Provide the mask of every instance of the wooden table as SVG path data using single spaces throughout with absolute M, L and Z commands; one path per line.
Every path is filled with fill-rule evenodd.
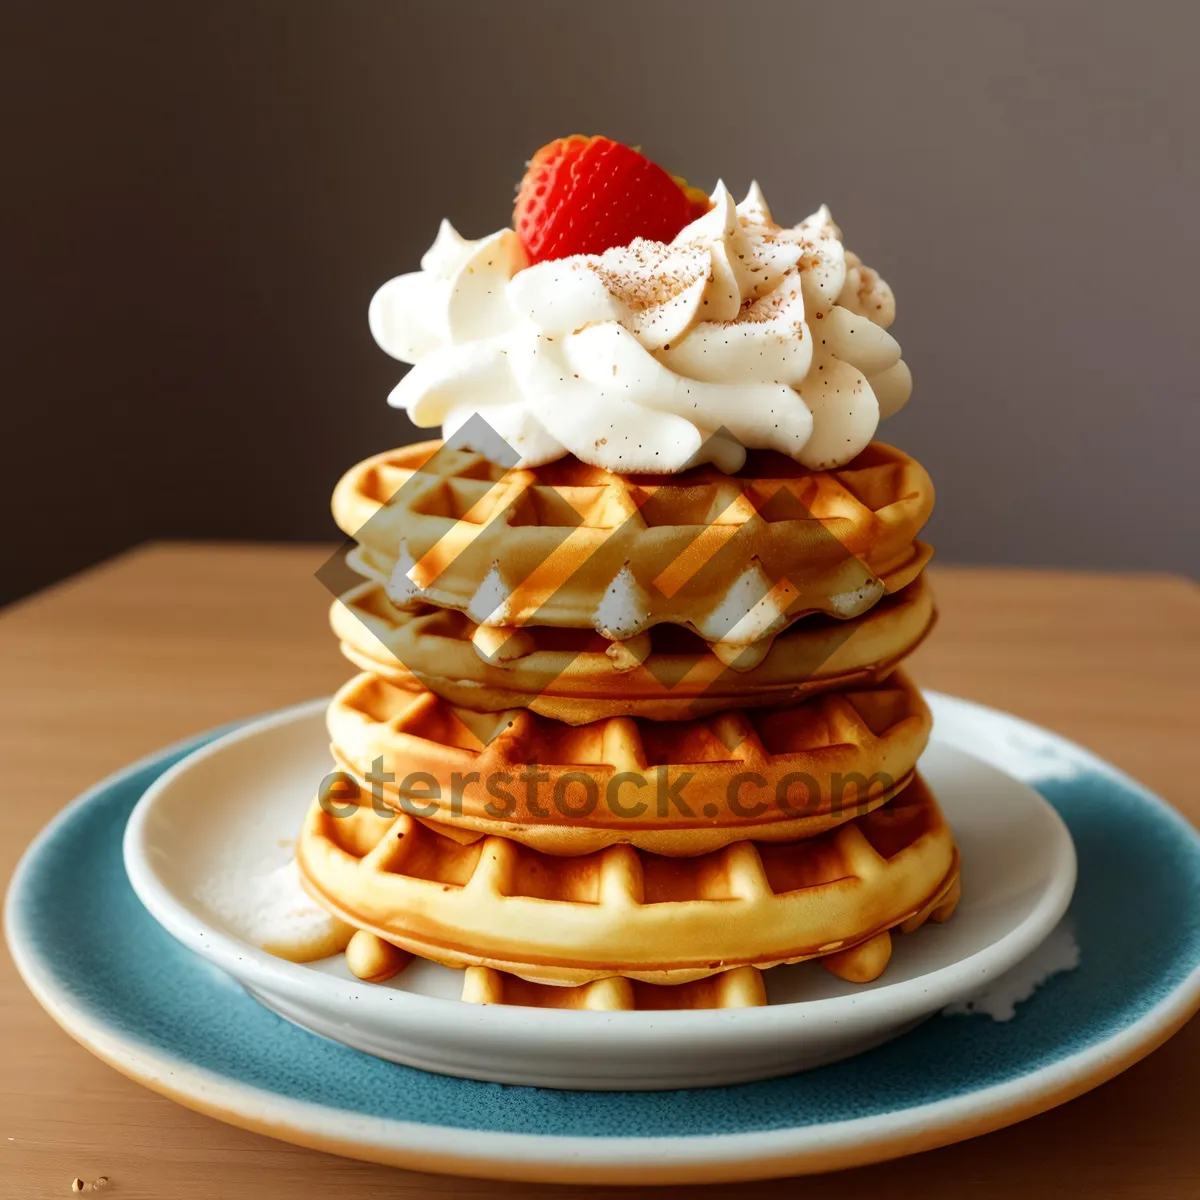
M 0 746 L 8 784 L 0 815 L 0 879 L 7 879 L 22 849 L 53 813 L 85 786 L 140 755 L 206 727 L 329 692 L 348 674 L 325 624 L 329 596 L 312 575 L 329 548 L 158 544 L 139 549 L 0 614 Z M 1200 702 L 1200 590 L 1184 580 L 1163 577 L 943 568 L 933 571 L 942 613 L 940 627 L 912 663 L 919 682 L 1018 713 L 1083 743 L 1138 777 L 1200 823 L 1200 794 L 1190 776 Z M 73 1043 L 28 996 L 5 953 L 0 967 L 0 1198 L 18 1200 L 69 1197 L 71 1179 L 109 1176 L 111 1200 L 214 1200 L 235 1197 L 581 1195 L 580 1190 L 433 1177 L 333 1158 L 246 1133 L 184 1109 L 127 1080 Z M 898 1200 L 1138 1197 L 1177 1200 L 1200 1196 L 1200 1091 L 1200 1021 L 1194 1021 L 1163 1049 L 1097 1091 L 1017 1127 L 912 1158 L 813 1180 L 738 1186 L 736 1196 L 820 1195 L 823 1200 Z

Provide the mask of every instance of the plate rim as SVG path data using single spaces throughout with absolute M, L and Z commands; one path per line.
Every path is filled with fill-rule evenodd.
M 124 865 L 135 894 L 157 922 L 188 949 L 253 989 L 275 990 L 319 1003 L 333 993 L 339 1003 L 365 1006 L 381 1017 L 405 1011 L 430 1024 L 453 1022 L 455 1037 L 469 1036 L 456 1001 L 450 1009 L 446 999 L 390 990 L 383 992 L 371 984 L 319 974 L 254 947 L 193 914 L 161 876 L 144 850 L 145 829 L 161 796 L 191 769 L 262 733 L 293 726 L 320 713 L 321 700 L 289 707 L 246 722 L 206 743 L 165 770 L 147 788 L 132 810 L 121 842 Z M 721 1035 L 739 1042 L 757 1045 L 797 1026 L 837 1024 L 852 1016 L 856 1022 L 877 1014 L 896 1017 L 896 1023 L 926 1015 L 963 996 L 962 986 L 930 1005 L 924 999 L 933 983 L 945 984 L 949 976 L 971 973 L 970 991 L 984 986 L 1023 960 L 1059 923 L 1073 896 L 1078 865 L 1072 839 L 1060 815 L 1035 789 L 1007 774 L 1007 778 L 1025 789 L 1057 831 L 1054 873 L 1028 916 L 996 941 L 961 960 L 912 979 L 872 989 L 854 997 L 854 1013 L 849 1015 L 845 997 L 776 1004 L 751 1009 L 685 1011 L 671 1015 L 672 1033 L 681 1037 Z M 488 1036 L 526 1037 L 539 1043 L 569 1044 L 590 1027 L 598 1031 L 619 1022 L 622 1034 L 633 1043 L 659 1042 L 663 1035 L 662 1016 L 654 1012 L 584 1012 L 488 1005 Z M 988 771 L 1007 773 L 950 745 L 951 752 L 969 757 Z
M 1008 1081 L 895 1112 L 813 1126 L 701 1136 L 594 1137 L 473 1130 L 348 1113 L 337 1108 L 291 1098 L 223 1076 L 152 1047 L 93 1018 L 76 998 L 56 993 L 53 972 L 27 941 L 17 902 L 32 866 L 56 831 L 90 801 L 144 769 L 228 733 L 239 724 L 224 725 L 153 751 L 90 787 L 61 809 L 36 836 L 18 863 L 6 892 L 4 932 L 15 966 L 35 998 L 71 1037 L 122 1074 L 188 1107 L 242 1128 L 325 1152 L 419 1170 L 487 1178 L 566 1183 L 665 1183 L 734 1182 L 858 1166 L 936 1147 L 1002 1128 L 1061 1104 L 1105 1082 L 1157 1049 L 1200 1008 L 1200 965 L 1138 1019 L 1097 1044 Z M 1185 836 L 1200 844 L 1200 833 L 1175 809 L 1132 778 L 1077 743 L 1007 712 L 930 690 L 926 698 L 965 709 L 977 718 L 1003 721 L 1065 749 L 1069 756 L 1128 788 Z

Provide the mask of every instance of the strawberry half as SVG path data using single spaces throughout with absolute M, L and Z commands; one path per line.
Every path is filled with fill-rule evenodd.
M 614 246 L 627 245 L 637 237 L 667 242 L 709 207 L 706 198 L 633 149 L 601 136 L 573 135 L 550 142 L 535 153 L 520 186 L 514 212 L 514 226 L 532 263 L 579 254 L 598 254 Z

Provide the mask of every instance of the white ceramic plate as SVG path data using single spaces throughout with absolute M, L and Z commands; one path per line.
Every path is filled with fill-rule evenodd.
M 341 956 L 303 967 L 275 958 L 249 944 L 203 896 L 213 876 L 228 871 L 231 848 L 250 870 L 294 836 L 318 783 L 331 769 L 320 701 L 252 722 L 196 751 L 165 772 L 145 793 L 129 820 L 124 842 L 124 862 L 135 891 L 152 915 L 178 940 L 234 977 L 265 1005 L 305 1028 L 391 1061 L 465 1078 L 562 1088 L 657 1089 L 725 1084 L 782 1075 L 861 1052 L 899 1034 L 952 1002 L 972 995 L 1035 950 L 1059 921 L 1073 894 L 1076 866 L 1071 838 L 1058 814 L 1031 788 L 936 737 L 920 763 L 956 834 L 962 856 L 964 898 L 952 921 L 895 938 L 894 956 L 882 978 L 869 986 L 846 984 L 812 962 L 767 972 L 770 1005 L 755 1010 L 603 1013 L 462 1004 L 461 973 L 420 961 L 384 986 L 362 983 L 348 973 Z

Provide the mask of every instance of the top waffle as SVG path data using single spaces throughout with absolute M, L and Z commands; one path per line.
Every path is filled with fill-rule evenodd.
M 339 526 L 360 543 L 351 564 L 386 584 L 392 601 L 457 609 L 482 626 L 547 625 L 594 629 L 612 638 L 627 638 L 663 621 L 689 625 L 709 643 L 750 646 L 804 612 L 853 617 L 917 577 L 931 551 L 915 539 L 933 505 L 933 485 L 921 465 L 899 451 L 876 442 L 840 471 L 812 472 L 780 454 L 751 453 L 743 470 L 732 477 L 706 465 L 675 475 L 619 475 L 566 458 L 532 470 L 501 468 L 475 453 L 428 442 L 378 455 L 357 465 L 337 484 L 332 508 Z

